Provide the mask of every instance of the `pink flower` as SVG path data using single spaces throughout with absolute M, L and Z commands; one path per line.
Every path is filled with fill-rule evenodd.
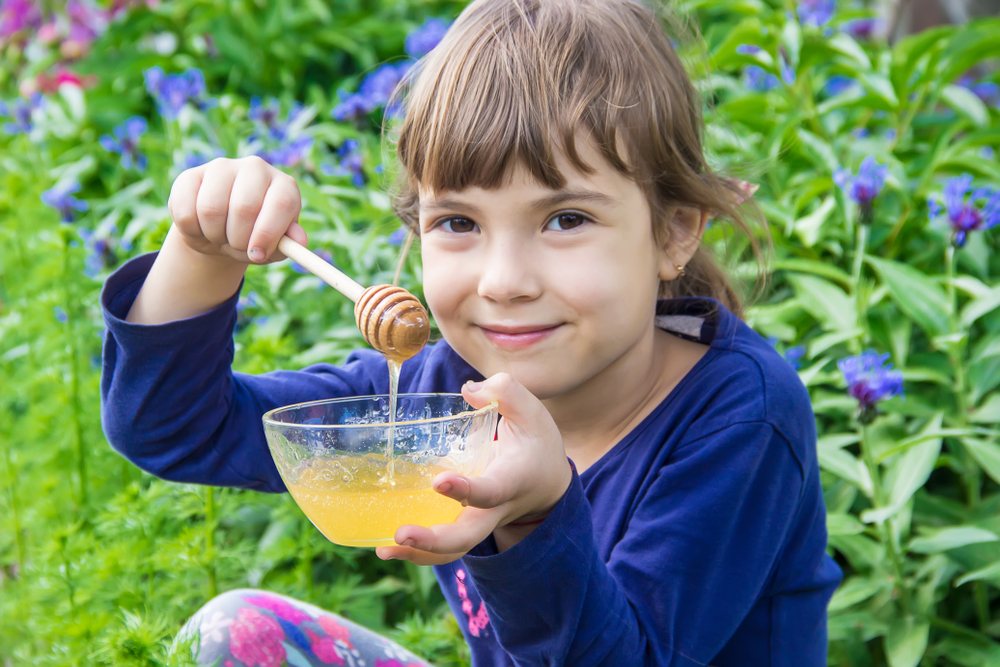
M 310 641 L 310 647 L 315 656 L 326 664 L 345 665 L 344 659 L 339 655 L 336 644 L 334 637 L 327 636 L 320 638 L 311 630 L 305 627 L 305 629 Z
M 275 596 L 256 595 L 254 596 L 243 596 L 244 600 L 253 605 L 270 611 L 280 618 L 291 623 L 298 625 L 304 622 L 314 620 L 309 614 L 295 607 L 283 599 Z
M 327 616 L 321 616 L 318 620 L 319 625 L 328 635 L 336 641 L 341 641 L 350 649 L 354 648 L 350 640 L 350 631 L 346 628 L 338 623 L 334 618 Z
M 39 28 L 42 21 L 42 14 L 39 8 L 30 0 L 3 0 L 0 4 L 0 38 L 9 37 L 27 28 Z
M 284 633 L 277 621 L 251 608 L 245 607 L 239 610 L 237 618 L 230 627 L 230 651 L 233 657 L 242 662 L 248 667 L 279 667 L 286 662 L 286 652 L 281 643 L 284 638 Z
M 52 74 L 43 72 L 38 74 L 34 83 L 36 89 L 46 94 L 54 94 L 58 92 L 59 87 L 63 84 L 68 84 L 83 88 L 92 87 L 97 84 L 97 77 L 94 75 L 89 75 L 82 77 L 71 70 L 58 66 Z

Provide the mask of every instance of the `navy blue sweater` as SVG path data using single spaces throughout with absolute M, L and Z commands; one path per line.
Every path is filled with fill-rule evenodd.
M 816 429 L 808 395 L 794 370 L 756 333 L 714 300 L 688 298 L 659 302 L 657 326 L 711 348 L 670 394 L 640 425 L 573 482 L 551 515 L 521 543 L 499 554 L 491 537 L 458 562 L 434 568 L 442 590 L 468 639 L 475 667 L 522 665 L 622 666 L 819 667 L 826 665 L 826 606 L 842 575 L 826 552 L 825 513 L 816 454 Z M 384 357 L 370 350 L 355 352 L 342 367 L 320 364 L 300 370 L 251 375 L 231 371 L 236 296 L 204 315 L 155 327 L 123 321 L 155 257 L 147 254 L 126 264 L 108 280 L 102 298 L 107 329 L 101 390 L 103 427 L 112 446 L 141 468 L 165 479 L 276 492 L 285 490 L 265 443 L 260 416 L 272 408 L 311 400 L 387 392 L 388 376 Z M 402 365 L 401 392 L 458 392 L 465 381 L 482 377 L 442 341 Z

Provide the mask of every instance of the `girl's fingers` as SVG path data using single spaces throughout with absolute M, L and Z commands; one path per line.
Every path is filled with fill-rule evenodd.
M 236 250 L 246 252 L 255 223 L 261 210 L 263 201 L 271 181 L 271 177 L 267 170 L 271 168 L 260 157 L 249 158 L 236 174 L 229 200 L 226 227 L 226 232 L 229 246 Z
M 509 471 L 509 466 L 502 460 L 496 460 L 485 472 L 483 476 L 475 477 L 466 477 L 452 471 L 441 473 L 433 480 L 432 487 L 441 494 L 472 507 L 488 509 L 497 507 L 511 500 L 515 494 L 511 480 L 517 476 L 516 471 Z
M 441 565 L 449 563 L 459 559 L 465 555 L 464 553 L 444 554 L 435 554 L 418 550 L 412 547 L 396 546 L 389 547 L 380 547 L 376 548 L 376 553 L 379 558 L 383 560 L 406 560 L 418 565 L 430 566 L 435 565 Z
M 210 162 L 205 172 L 197 195 L 196 208 L 197 218 L 203 234 L 218 249 L 228 244 L 226 229 L 230 197 L 237 172 L 235 161 L 220 159 Z
M 301 198 L 296 181 L 284 173 L 278 172 L 273 177 L 265 195 L 249 241 L 248 256 L 252 262 L 259 263 L 266 261 L 274 254 L 279 241 L 293 223 L 297 222 L 301 207 Z
M 539 399 L 529 392 L 526 388 L 507 373 L 498 373 L 479 383 L 469 382 L 462 387 L 463 396 L 469 404 L 478 409 L 484 407 L 494 400 L 499 404 L 499 413 L 516 426 L 537 425 L 541 420 L 555 427 L 549 414 Z
M 436 554 L 464 554 L 488 537 L 497 526 L 500 516 L 497 510 L 482 510 L 474 508 L 465 508 L 453 523 L 427 527 L 412 525 L 405 525 L 398 528 L 394 536 L 397 544 Z
M 196 210 L 197 197 L 202 183 L 207 164 L 183 172 L 177 177 L 172 185 L 167 205 L 168 211 L 175 226 L 182 235 L 189 238 L 203 238 Z

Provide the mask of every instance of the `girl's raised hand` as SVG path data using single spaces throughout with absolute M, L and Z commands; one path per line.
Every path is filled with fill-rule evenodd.
M 286 234 L 304 246 L 308 240 L 298 221 L 301 205 L 301 197 L 296 180 L 257 156 L 236 159 L 218 158 L 204 165 L 183 171 L 174 181 L 168 201 L 168 208 L 176 229 L 187 246 L 204 255 L 225 256 L 243 263 L 263 263 L 285 259 L 276 249 L 279 239 Z
M 498 426 L 498 454 L 481 477 L 467 477 L 454 472 L 440 473 L 432 484 L 438 492 L 468 505 L 454 523 L 427 527 L 408 525 L 400 527 L 394 535 L 398 546 L 377 548 L 379 558 L 408 560 L 421 565 L 443 564 L 458 559 L 493 532 L 501 551 L 514 545 L 533 528 L 510 527 L 506 524 L 529 522 L 545 517 L 564 495 L 572 479 L 572 470 L 566 456 L 560 432 L 544 405 L 523 386 L 506 373 L 500 373 L 480 383 L 466 383 L 461 393 L 474 408 L 484 407 L 495 400 L 503 417 Z

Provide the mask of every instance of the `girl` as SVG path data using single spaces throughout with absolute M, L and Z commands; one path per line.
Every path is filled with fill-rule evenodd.
M 395 211 L 420 236 L 426 300 L 445 339 L 403 364 L 400 392 L 461 392 L 474 407 L 500 402 L 499 456 L 480 479 L 445 473 L 435 478 L 436 491 L 468 504 L 456 523 L 431 527 L 403 526 L 378 556 L 433 565 L 445 595 L 465 631 L 476 666 L 557 665 L 816 667 L 826 664 L 826 604 L 842 576 L 826 552 L 825 516 L 809 397 L 792 367 L 742 321 L 739 297 L 699 244 L 709 213 L 724 215 L 746 231 L 735 187 L 712 172 L 702 152 L 701 102 L 654 13 L 637 0 L 476 0 L 419 68 L 396 145 L 403 174 Z M 301 203 L 294 179 L 254 158 L 216 161 L 178 176 L 168 203 L 174 223 L 160 253 L 131 260 L 108 281 L 103 297 L 108 329 L 102 389 L 104 426 L 110 442 L 139 466 L 167 479 L 284 492 L 265 443 L 260 416 L 274 407 L 317 399 L 387 392 L 388 374 L 384 357 L 370 350 L 356 352 L 341 368 L 325 365 L 253 376 L 231 372 L 235 304 L 246 264 L 281 260 L 275 246 L 282 234 L 307 242 L 297 218 Z M 236 591 L 211 602 L 188 625 L 201 631 L 201 660 L 233 664 L 394 664 L 418 660 L 319 609 L 259 592 Z

